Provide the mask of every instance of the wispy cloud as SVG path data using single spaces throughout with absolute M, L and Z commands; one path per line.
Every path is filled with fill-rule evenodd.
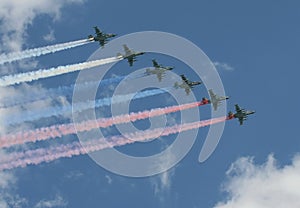
M 175 172 L 175 168 L 173 168 L 160 174 L 152 179 L 152 184 L 154 188 L 154 194 L 162 201 L 164 200 L 165 196 L 164 194 L 168 194 L 169 193 L 172 182 L 172 177 L 174 176 Z M 163 160 L 159 161 L 158 160 L 158 164 L 162 170 L 164 167 L 169 166 L 174 156 L 174 152 L 173 154 L 170 150 L 166 149 L 167 153 Z
M 2 43 L 1 49 L 8 51 L 19 51 L 22 47 L 25 42 L 25 38 L 27 34 L 26 30 L 28 26 L 33 24 L 34 19 L 39 15 L 44 14 L 51 16 L 54 20 L 58 20 L 61 15 L 61 8 L 67 4 L 74 3 L 81 3 L 85 0 L 68 0 L 62 1 L 58 0 L 50 1 L 46 0 L 32 1 L 6 0 L 0 0 L 0 18 L 1 20 L 0 31 L 2 34 Z
M 108 184 L 112 184 L 113 180 L 112 179 L 109 175 L 105 175 L 105 177 L 107 180 Z
M 81 172 L 76 170 L 72 171 L 71 171 L 65 174 L 64 177 L 64 178 L 74 180 L 74 179 L 77 180 L 84 176 L 85 175 Z
M 0 190 L 3 191 L 1 190 L 6 190 L 10 188 L 11 186 L 15 184 L 17 180 L 16 179 L 16 178 L 13 173 L 9 172 L 0 172 Z M 5 156 L 6 152 L 5 154 L 2 150 L 0 153 L 0 157 L 1 157 Z
M 20 51 L 26 44 L 27 30 L 28 26 L 33 24 L 35 18 L 40 15 L 43 14 L 50 16 L 55 20 L 60 20 L 61 9 L 67 4 L 84 2 L 86 0 L 67 0 L 63 1 L 57 0 L 50 1 L 46 0 L 32 1 L 6 0 L 0 0 L 0 53 L 5 52 Z M 28 207 L 28 200 L 18 195 L 17 191 L 17 177 L 11 172 L 0 172 L 0 208 L 16 207 L 14 208 L 23 207 Z M 29 64 L 25 62 L 19 62 L 17 67 L 14 65 L 8 65 L 2 67 L 1 73 L 9 71 L 12 72 L 22 69 L 32 68 L 36 66 L 37 62 L 30 61 Z M 48 201 L 41 201 L 36 207 L 54 207 L 49 205 L 57 204 L 56 207 L 67 203 L 61 197 L 57 196 L 55 199 Z M 22 95 L 23 91 L 16 88 L 3 88 L 1 91 L 1 97 L 5 94 L 11 96 L 17 96 Z M 3 117 L 9 116 L 9 112 L 5 113 L 1 112 L 0 119 L 0 125 Z M 31 85 L 30 90 L 41 90 L 40 86 L 35 87 Z M 3 128 L 1 124 L 0 131 L 1 133 L 9 131 L 7 128 Z M 10 111 L 17 112 L 23 110 L 22 108 L 15 108 Z M 18 128 L 28 128 L 27 124 L 18 126 Z M 1 150 L 0 153 L 0 157 L 7 154 Z M 8 93 L 12 91 L 12 95 Z
M 66 200 L 65 199 L 64 200 L 62 196 L 58 195 L 53 199 L 49 200 L 42 200 L 37 203 L 34 207 L 35 208 L 45 208 L 62 207 L 66 207 L 68 204 Z
M 3 208 L 8 208 L 10 207 L 19 208 L 23 207 L 28 204 L 28 201 L 24 198 L 20 197 L 16 192 L 15 188 L 17 181 L 17 179 L 13 172 L 0 172 L 0 207 Z M 6 154 L 5 152 L 1 150 L 0 153 L 0 157 L 2 157 Z
M 0 52 L 20 51 L 26 43 L 27 31 L 27 27 L 33 24 L 36 17 L 42 14 L 47 15 L 53 18 L 53 20 L 59 20 L 61 15 L 61 9 L 65 6 L 72 3 L 82 3 L 86 0 L 71 0 L 61 1 L 57 0 L 51 1 L 44 0 L 36 1 L 23 1 L 21 2 L 17 0 L 1 0 L 0 3 L 0 42 Z M 23 95 L 25 90 L 27 91 L 28 86 L 23 84 L 22 87 L 1 88 L 0 99 L 4 97 L 19 97 Z M 31 60 L 30 62 L 18 62 L 17 65 L 7 65 L 2 68 L 1 72 L 12 72 L 23 69 L 33 68 L 37 66 L 37 62 Z M 20 106 L 4 111 L 6 112 L 1 111 L 0 120 L 0 125 L 8 117 L 14 113 L 18 113 L 25 110 L 35 109 L 36 106 Z M 31 84 L 29 92 L 37 91 L 40 92 L 45 90 L 40 86 L 32 86 Z M 9 132 L 9 129 L 1 125 L 0 130 L 1 133 Z M 24 124 L 18 127 L 23 129 L 30 128 L 29 124 Z M 50 101 L 44 101 L 42 106 L 48 106 L 52 104 Z M 37 104 L 41 105 L 41 103 Z
M 244 157 L 239 159 L 231 165 L 230 169 L 227 172 L 228 182 L 223 186 L 224 191 L 228 193 L 228 198 L 216 204 L 215 208 L 237 208 L 244 207 L 267 208 L 279 207 L 300 208 L 300 156 L 297 156 L 293 159 L 291 164 L 281 167 L 277 166 L 273 155 L 270 155 L 265 163 L 261 165 L 254 164 L 254 159 L 249 157 Z
M 48 42 L 53 42 L 55 39 L 54 30 L 52 29 L 49 30 L 51 31 L 47 34 L 43 36 L 43 39 Z
M 227 63 L 221 62 L 213 62 L 213 63 L 217 69 L 222 70 L 228 71 L 232 71 L 235 69 Z
M 18 194 L 14 194 L 11 192 L 9 193 L 5 193 L 1 194 L 0 199 L 0 207 L 3 208 L 11 208 L 9 207 L 18 208 L 27 207 L 28 205 L 28 200 L 24 198 L 19 196 Z

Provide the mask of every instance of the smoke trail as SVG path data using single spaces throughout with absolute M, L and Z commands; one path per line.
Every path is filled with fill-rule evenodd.
M 9 125 L 16 124 L 27 121 L 32 121 L 53 116 L 66 115 L 70 115 L 73 109 L 74 112 L 81 112 L 85 110 L 90 109 L 94 107 L 96 108 L 106 106 L 113 104 L 111 103 L 116 104 L 128 101 L 147 97 L 161 94 L 166 92 L 169 88 L 163 88 L 165 89 L 160 89 L 148 90 L 141 92 L 124 95 L 116 95 L 112 97 L 99 99 L 95 101 L 91 100 L 83 102 L 75 103 L 71 106 L 71 105 L 66 106 L 52 107 L 44 108 L 39 110 L 27 111 L 23 113 L 19 113 L 18 115 L 3 119 L 2 121 L 4 125 Z
M 75 85 L 73 84 L 69 86 L 63 86 L 56 88 L 47 89 L 46 93 L 40 92 L 32 93 L 21 95 L 17 97 L 11 97 L 3 98 L 1 99 L 0 108 L 7 108 L 12 107 L 18 105 L 22 105 L 30 103 L 41 100 L 43 100 L 51 98 L 55 98 L 59 96 L 71 96 L 73 92 Z M 98 87 L 99 82 L 93 81 L 89 82 L 88 82 L 77 84 L 78 89 L 84 91 Z M 116 77 L 102 80 L 99 86 L 106 86 L 112 84 L 118 83 L 123 80 L 126 76 L 119 76 L 121 77 Z
M 93 61 L 86 62 L 75 64 L 64 66 L 60 66 L 55 68 L 45 69 L 41 69 L 37 71 L 35 71 L 5 76 L 0 78 L 0 86 L 7 86 L 17 84 L 24 82 L 29 82 L 43 78 L 45 78 L 59 75 L 63 74 L 82 70 L 102 65 L 118 61 L 122 59 L 121 57 L 113 57 L 109 58 Z
M 174 106 L 153 109 L 140 112 L 121 115 L 109 118 L 103 118 L 95 120 L 88 120 L 77 124 L 71 123 L 67 124 L 55 125 L 48 127 L 39 128 L 34 130 L 23 132 L 14 133 L 6 135 L 0 137 L 0 148 L 9 147 L 13 145 L 22 144 L 26 142 L 35 142 L 45 140 L 52 138 L 60 138 L 65 135 L 74 134 L 77 132 L 89 131 L 89 130 L 97 128 L 103 128 L 118 124 L 124 123 L 131 122 L 148 118 L 167 114 L 197 107 L 209 103 L 201 101 L 202 102 L 196 102 Z
M 64 43 L 48 46 L 37 48 L 25 50 L 20 52 L 16 52 L 5 54 L 0 55 L 0 64 L 8 63 L 19 60 L 32 57 L 37 57 L 43 55 L 60 51 L 72 48 L 83 45 L 88 43 L 93 42 L 93 41 L 86 39 L 82 39 L 84 40 L 80 40 Z
M 197 128 L 199 128 L 211 125 L 233 119 L 232 117 L 221 117 L 212 119 L 190 123 L 176 125 L 164 128 L 160 128 L 139 132 L 131 133 L 121 136 L 115 136 L 105 139 L 103 138 L 96 140 L 85 142 L 83 146 L 78 142 L 74 142 L 69 144 L 61 145 L 55 147 L 45 148 L 41 148 L 34 150 L 30 150 L 23 152 L 17 152 L 2 158 L 0 158 L 0 170 L 11 169 L 18 167 L 25 167 L 31 164 L 35 165 L 39 164 L 43 162 L 50 162 L 57 159 L 66 157 L 70 158 L 74 156 L 87 154 L 88 153 L 114 147 L 121 146 L 134 143 L 140 141 L 145 141 L 163 136 L 166 136 Z

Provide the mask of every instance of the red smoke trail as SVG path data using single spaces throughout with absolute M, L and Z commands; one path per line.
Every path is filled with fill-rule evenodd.
M 75 125 L 74 123 L 55 125 L 49 127 L 45 127 L 25 132 L 21 132 L 5 135 L 0 137 L 0 148 L 9 147 L 13 145 L 22 144 L 26 142 L 35 142 L 45 140 L 52 138 L 60 137 L 71 134 L 75 134 L 77 129 L 77 132 L 89 131 L 89 130 L 97 128 L 103 128 L 118 124 L 130 122 L 134 122 L 134 121 L 162 115 L 188 109 L 197 107 L 203 105 L 208 104 L 207 100 L 204 100 L 200 102 L 195 102 L 181 105 L 162 108 L 158 108 L 150 110 L 122 115 L 117 116 L 109 118 L 103 118 L 95 120 L 89 120 Z
M 96 140 L 85 142 L 83 147 L 79 142 L 74 142 L 69 144 L 56 146 L 57 147 L 43 148 L 21 152 L 17 152 L 0 159 L 0 170 L 12 169 L 18 167 L 25 167 L 31 164 L 37 165 L 43 162 L 50 162 L 54 160 L 67 157 L 70 158 L 74 156 L 87 154 L 88 153 L 105 149 L 124 145 L 134 143 L 138 141 L 146 141 L 150 139 L 157 138 L 163 136 L 168 136 L 168 135 L 203 127 L 233 119 L 234 118 L 228 117 L 221 117 L 218 118 L 201 121 L 171 126 L 172 127 L 159 128 L 151 130 L 148 130 L 141 132 L 130 133 L 122 136 L 115 136 L 105 139 L 103 138 Z

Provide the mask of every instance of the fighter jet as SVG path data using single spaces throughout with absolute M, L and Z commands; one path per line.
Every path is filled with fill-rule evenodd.
M 246 120 L 247 120 L 248 115 L 254 114 L 256 112 L 254 111 L 250 111 L 243 109 L 240 108 L 238 104 L 236 104 L 235 107 L 236 112 L 235 114 L 231 112 L 229 112 L 228 117 L 228 118 L 232 119 L 233 118 L 237 118 L 239 121 L 241 126 L 242 124 L 243 126 L 243 122 Z
M 190 92 L 193 87 L 197 85 L 202 84 L 202 82 L 198 81 L 191 81 L 186 78 L 185 75 L 180 75 L 182 80 L 182 83 L 180 84 L 177 82 L 175 82 L 174 86 L 176 89 L 181 88 L 185 89 L 186 94 L 189 95 Z
M 110 34 L 104 33 L 96 26 L 94 27 L 96 36 L 90 35 L 88 37 L 89 40 L 94 41 L 98 41 L 101 46 L 104 47 L 105 44 L 107 43 L 108 39 L 116 36 L 116 34 Z
M 211 88 L 209 91 L 210 99 L 211 97 L 210 102 L 212 104 L 215 111 L 216 111 L 218 107 L 221 103 L 221 101 L 229 99 L 229 97 L 227 96 L 220 96 L 215 94 Z
M 131 51 L 125 43 L 123 46 L 125 53 L 124 55 L 120 53 L 117 54 L 117 56 L 122 56 L 123 59 L 127 59 L 130 66 L 133 66 L 133 62 L 137 61 L 136 60 L 136 58 L 134 57 L 141 55 L 142 55 L 146 52 L 136 52 L 132 50 Z
M 175 67 L 165 66 L 163 66 L 157 63 L 157 62 L 154 58 L 152 61 L 154 69 L 147 68 L 146 71 L 146 75 L 157 75 L 158 80 L 160 83 L 162 79 L 165 74 L 166 71 L 171 70 Z

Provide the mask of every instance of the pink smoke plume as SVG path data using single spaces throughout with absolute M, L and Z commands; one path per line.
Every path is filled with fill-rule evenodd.
M 74 142 L 69 144 L 65 144 L 54 147 L 46 148 L 41 148 L 33 150 L 29 150 L 24 152 L 16 152 L 1 158 L 0 159 L 0 170 L 4 170 L 11 169 L 18 167 L 25 167 L 31 164 L 35 165 L 39 164 L 43 162 L 50 162 L 57 159 L 66 157 L 70 158 L 74 156 L 87 154 L 88 153 L 105 149 L 134 143 L 140 141 L 146 141 L 150 139 L 157 138 L 162 136 L 166 136 L 177 133 L 207 126 L 233 119 L 232 117 L 221 117 L 202 121 L 193 122 L 193 123 L 180 124 L 168 127 L 131 133 L 124 135 L 119 136 L 115 136 L 108 138 L 103 138 L 96 140 L 89 141 L 82 144 L 78 142 Z
M 135 113 L 126 114 L 113 117 L 109 118 L 103 118 L 95 120 L 89 120 L 76 124 L 72 123 L 66 124 L 55 125 L 48 127 L 39 128 L 34 130 L 9 134 L 0 137 L 0 148 L 7 147 L 14 145 L 22 144 L 28 142 L 35 142 L 45 140 L 52 138 L 60 138 L 65 135 L 74 134 L 77 132 L 89 131 L 89 130 L 97 128 L 103 128 L 122 123 L 133 122 L 139 120 L 162 115 L 179 111 L 194 108 L 203 105 L 208 104 L 207 99 L 203 99 L 202 101 L 162 108 L 158 108 Z

